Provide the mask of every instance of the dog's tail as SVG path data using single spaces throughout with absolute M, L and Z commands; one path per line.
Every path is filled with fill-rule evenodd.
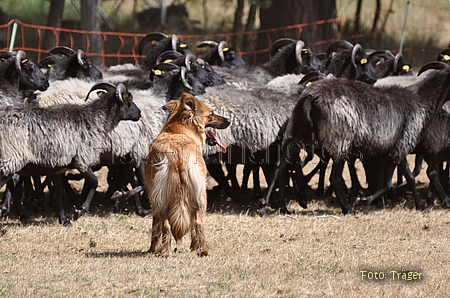
M 178 164 L 180 168 L 178 172 L 179 174 L 180 183 L 178 184 L 179 188 L 175 190 L 178 197 L 170 207 L 169 215 L 169 219 L 171 226 L 172 233 L 176 241 L 179 241 L 194 226 L 197 212 L 204 214 L 207 208 L 206 191 L 206 182 L 204 176 L 200 171 L 195 155 L 190 155 L 188 164 L 182 163 Z
M 155 172 L 153 186 L 150 191 L 150 198 L 152 205 L 152 209 L 155 214 L 168 212 L 168 217 L 172 233 L 176 241 L 180 241 L 189 231 L 195 223 L 197 210 L 203 214 L 206 210 L 207 206 L 206 193 L 206 183 L 204 179 L 204 175 L 200 172 L 195 155 L 189 157 L 189 163 L 184 162 L 170 161 L 166 156 L 161 162 L 154 164 Z

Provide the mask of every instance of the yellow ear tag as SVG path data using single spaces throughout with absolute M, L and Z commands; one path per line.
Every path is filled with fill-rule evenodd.
M 404 65 L 402 68 L 404 71 L 409 72 L 410 71 L 410 67 L 408 65 Z
M 187 44 L 183 44 L 185 43 L 181 44 L 180 43 L 180 48 L 184 48 L 187 47 Z
M 367 63 L 369 61 L 365 58 L 363 58 L 362 60 L 361 58 L 360 64 L 362 65 Z
M 382 62 L 381 61 L 377 61 L 376 66 L 380 65 Z
M 160 76 L 162 75 L 162 71 L 158 69 L 157 68 L 154 72 L 155 75 Z
M 444 55 L 443 60 L 446 61 L 450 60 L 450 56 L 448 55 Z
M 50 68 L 52 67 L 52 64 L 47 64 L 47 67 Z
M 20 62 L 23 63 L 23 64 L 27 62 L 28 60 L 29 59 L 25 59 Z
M 313 83 L 311 82 L 307 82 L 305 86 L 307 87 Z
M 163 62 L 164 63 L 169 63 L 173 61 L 172 59 L 168 59 Z
M 308 53 L 308 49 L 302 49 L 302 52 L 307 53 Z
M 229 48 L 224 48 L 223 51 L 224 52 L 229 50 Z

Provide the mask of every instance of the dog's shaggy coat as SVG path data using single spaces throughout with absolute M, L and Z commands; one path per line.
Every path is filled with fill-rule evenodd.
M 208 255 L 208 248 L 205 240 L 203 218 L 207 208 L 206 179 L 207 171 L 203 156 L 203 151 L 206 139 L 206 131 L 205 127 L 226 128 L 230 123 L 228 119 L 215 115 L 210 107 L 199 101 L 191 95 L 184 93 L 179 100 L 171 100 L 166 107 L 169 112 L 169 118 L 163 130 L 155 139 L 150 147 L 146 167 L 146 173 L 152 207 L 153 224 L 152 231 L 152 238 L 150 251 L 165 256 L 171 255 L 171 234 L 178 243 L 190 230 L 191 234 L 191 250 L 202 256 Z

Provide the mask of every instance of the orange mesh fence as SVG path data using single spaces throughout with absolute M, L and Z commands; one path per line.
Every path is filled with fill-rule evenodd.
M 354 18 L 337 18 L 309 23 L 287 26 L 280 28 L 273 28 L 269 30 L 259 30 L 236 33 L 226 33 L 202 35 L 178 35 L 196 53 L 201 56 L 201 52 L 196 52 L 196 45 L 204 40 L 225 41 L 235 46 L 236 51 L 248 62 L 253 65 L 267 61 L 269 51 L 274 41 L 283 37 L 288 37 L 305 41 L 316 53 L 325 51 L 328 46 L 333 42 L 340 39 L 346 39 L 353 43 L 359 43 L 365 48 L 386 49 L 390 50 L 395 54 L 398 50 L 399 40 L 392 41 L 392 36 L 400 36 L 401 29 L 381 33 L 376 31 L 372 33 L 355 33 L 351 26 L 354 22 Z M 44 48 L 44 38 L 50 38 L 54 40 L 51 48 L 55 46 L 65 46 L 75 49 L 83 49 L 89 57 L 98 57 L 100 66 L 108 66 L 117 64 L 130 63 L 137 65 L 142 58 L 137 53 L 139 42 L 145 35 L 141 33 L 114 32 L 102 31 L 98 32 L 73 29 L 57 28 L 28 24 L 18 20 L 12 20 L 8 23 L 0 26 L 0 40 L 6 40 L 5 44 L 0 43 L 0 50 L 9 50 L 11 39 L 12 28 L 15 21 L 18 26 L 17 35 L 14 41 L 14 50 L 20 49 L 26 51 L 29 56 L 36 61 L 40 61 L 48 52 L 49 48 Z M 409 38 L 403 46 L 403 53 L 407 62 L 419 67 L 429 61 L 434 60 L 442 49 L 436 49 L 426 50 L 419 46 L 415 46 L 410 32 Z M 101 40 L 101 50 L 97 53 L 91 50 L 91 36 L 98 36 Z M 370 19 L 374 17 L 374 13 L 367 15 L 361 15 L 361 19 Z M 388 11 L 378 11 L 377 14 L 385 15 Z

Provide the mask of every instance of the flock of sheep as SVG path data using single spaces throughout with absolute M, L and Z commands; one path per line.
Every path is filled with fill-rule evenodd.
M 38 64 L 31 61 L 23 51 L 0 52 L 0 99 L 4 107 L 0 112 L 0 187 L 6 186 L 0 212 L 0 217 L 8 214 L 12 205 L 25 223 L 31 221 L 24 204 L 31 196 L 44 201 L 44 188 L 48 187 L 49 201 L 57 212 L 60 224 L 69 225 L 72 218 L 76 219 L 88 212 L 98 184 L 96 171 L 106 166 L 108 170 L 108 189 L 104 197 L 114 199 L 116 209 L 132 198 L 137 213 L 142 216 L 149 215 L 148 192 L 145 181 L 144 165 L 150 144 L 164 125 L 168 113 L 162 108 L 170 99 L 178 99 L 183 92 L 189 92 L 212 107 L 216 112 L 229 118 L 232 123 L 228 129 L 215 132 L 228 151 L 224 153 L 212 138 L 204 153 L 210 175 L 218 182 L 217 189 L 238 200 L 242 189 L 247 188 L 249 175 L 253 172 L 255 197 L 260 199 L 262 213 L 277 188 L 281 211 L 288 212 L 285 191 L 288 179 L 292 179 L 301 206 L 306 208 L 309 199 L 306 194 L 308 180 L 318 171 L 320 176 L 317 192 L 324 195 L 325 169 L 329 160 L 333 161 L 328 194 L 334 193 L 344 213 L 354 212 L 354 205 L 381 200 L 386 193 L 391 194 L 394 169 L 398 167 L 412 193 L 417 208 L 422 210 L 434 204 L 434 196 L 429 194 L 426 206 L 416 191 L 414 179 L 424 159 L 427 163 L 432 193 L 438 197 L 443 207 L 448 208 L 448 173 L 441 173 L 442 163 L 447 160 L 450 147 L 450 116 L 446 103 L 450 96 L 450 50 L 444 50 L 436 60 L 423 66 L 416 76 L 401 54 L 393 55 L 390 51 L 366 49 L 343 40 L 332 43 L 325 53 L 315 54 L 304 41 L 282 38 L 273 43 L 267 62 L 249 67 L 226 42 L 204 41 L 196 47 L 207 49 L 199 57 L 178 37 L 155 32 L 144 37 L 139 44 L 138 54 L 147 54 L 139 66 L 124 64 L 98 69 L 82 51 L 63 47 L 54 48 Z M 83 199 L 79 204 L 69 180 L 84 178 Z M 354 165 L 358 159 L 364 165 L 368 188 L 361 187 Z M 302 167 L 317 154 L 323 161 L 308 175 L 303 174 Z M 352 175 L 352 189 L 348 190 L 342 177 L 343 166 L 347 163 Z M 410 171 L 405 157 L 412 153 L 416 153 L 417 163 L 414 172 Z M 270 184 L 262 194 L 259 183 L 260 168 Z M 243 182 L 236 181 L 237 164 L 244 164 Z M 67 214 L 65 200 L 76 206 Z M 299 159 L 301 149 L 309 153 L 306 160 Z M 68 174 L 70 169 L 76 169 L 80 175 Z M 371 195 L 353 197 L 354 192 Z

